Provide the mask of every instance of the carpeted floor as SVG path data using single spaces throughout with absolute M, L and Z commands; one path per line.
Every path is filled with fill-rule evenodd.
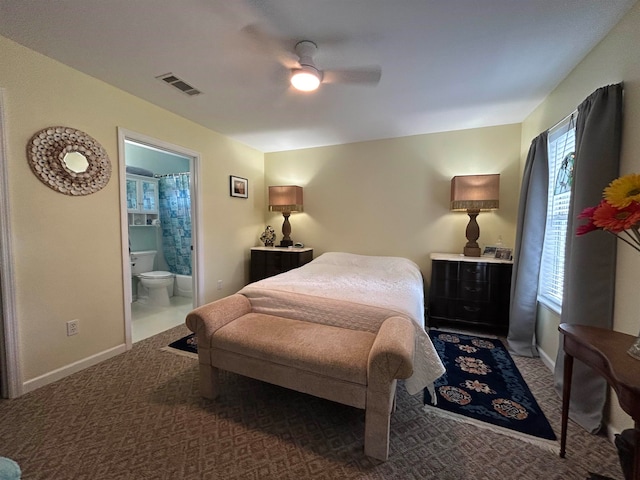
M 21 465 L 24 480 L 72 480 L 339 479 L 507 479 L 584 480 L 592 472 L 622 480 L 616 449 L 605 437 L 591 436 L 570 422 L 567 458 L 563 460 L 549 452 L 517 440 L 466 424 L 427 415 L 422 410 L 422 395 L 409 396 L 400 385 L 397 411 L 392 418 L 390 460 L 384 464 L 363 455 L 364 412 L 231 374 L 223 374 L 224 393 L 215 403 L 199 398 L 196 360 L 160 350 L 170 342 L 189 333 L 183 325 L 139 343 L 129 352 L 13 400 L 0 400 L 0 456 L 11 457 Z M 538 359 L 514 359 L 558 436 L 561 403 L 552 389 L 552 375 Z

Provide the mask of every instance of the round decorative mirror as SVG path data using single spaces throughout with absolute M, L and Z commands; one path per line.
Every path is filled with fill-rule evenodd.
M 31 169 L 38 178 L 47 186 L 61 193 L 74 196 L 89 195 L 102 189 L 109 181 L 111 174 L 111 163 L 104 149 L 97 141 L 87 134 L 81 131 L 66 127 L 49 127 L 38 132 L 32 137 L 27 146 L 27 155 Z
M 85 172 L 89 166 L 89 162 L 84 155 L 78 152 L 69 152 L 64 156 L 63 161 L 66 167 L 70 170 L 76 173 L 81 173 Z

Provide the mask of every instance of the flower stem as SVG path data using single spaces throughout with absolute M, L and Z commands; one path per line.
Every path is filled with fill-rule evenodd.
M 623 237 L 617 234 L 610 231 L 608 232 L 610 233 L 616 237 L 629 245 L 636 250 L 640 252 L 639 243 L 626 229 L 625 233 L 631 238 L 632 242 Z M 632 243 L 633 240 L 636 243 Z

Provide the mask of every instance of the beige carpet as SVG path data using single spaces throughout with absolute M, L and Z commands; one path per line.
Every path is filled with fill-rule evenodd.
M 420 395 L 411 398 L 400 386 L 397 411 L 392 418 L 390 461 L 382 464 L 363 455 L 364 412 L 231 374 L 224 375 L 224 393 L 215 403 L 199 398 L 196 360 L 160 350 L 189 331 L 182 326 L 136 344 L 133 350 L 15 400 L 0 400 L 0 455 L 15 459 L 21 466 L 25 480 L 262 479 L 526 479 L 585 479 L 590 471 L 622 480 L 616 449 L 606 438 L 589 435 L 570 422 L 567 458 L 563 460 L 549 452 L 511 438 L 470 426 L 423 413 Z M 552 389 L 552 376 L 538 359 L 514 359 L 559 437 L 560 403 Z

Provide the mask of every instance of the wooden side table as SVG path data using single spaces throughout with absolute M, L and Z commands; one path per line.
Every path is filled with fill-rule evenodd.
M 606 379 L 609 385 L 616 391 L 621 408 L 634 419 L 635 431 L 635 445 L 633 475 L 633 480 L 640 480 L 640 361 L 627 354 L 627 350 L 635 340 L 633 336 L 605 329 L 581 325 L 572 325 L 564 323 L 559 325 L 559 330 L 563 335 L 565 358 L 563 377 L 561 440 L 560 457 L 564 458 L 566 451 L 566 438 L 573 366 L 573 359 L 577 358 L 592 368 Z

